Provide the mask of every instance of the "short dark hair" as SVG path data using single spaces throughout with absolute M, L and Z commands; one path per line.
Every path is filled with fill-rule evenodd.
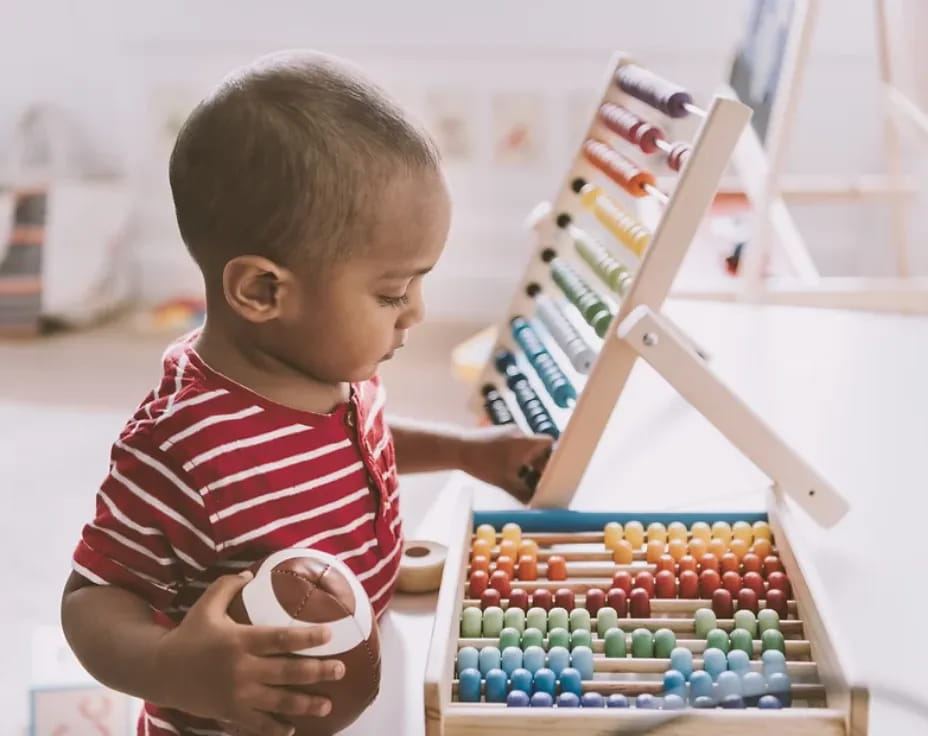
M 348 241 L 366 221 L 375 197 L 391 176 L 439 166 L 439 157 L 433 142 L 384 92 L 349 65 L 333 57 L 305 50 L 272 54 L 232 73 L 192 111 L 179 133 L 171 156 L 169 176 L 181 236 L 205 275 L 222 267 L 231 258 L 245 253 L 263 255 L 283 265 L 306 253 L 314 260 L 334 261 L 349 254 Z

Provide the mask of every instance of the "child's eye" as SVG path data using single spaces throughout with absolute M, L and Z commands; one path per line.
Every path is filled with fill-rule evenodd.
M 404 294 L 398 297 L 381 295 L 378 298 L 379 303 L 383 306 L 398 308 L 407 304 L 410 301 L 408 295 Z

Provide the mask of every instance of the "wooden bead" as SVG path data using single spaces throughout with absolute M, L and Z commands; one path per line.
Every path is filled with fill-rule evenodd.
M 596 588 L 592 588 L 587 591 L 586 596 L 585 607 L 592 617 L 596 617 L 600 609 L 606 605 L 606 598 L 605 593 L 602 589 Z
M 708 541 L 701 538 L 694 537 L 690 541 L 688 546 L 689 554 L 697 560 L 698 560 L 708 552 Z
M 767 555 L 763 560 L 763 572 L 765 576 L 769 576 L 770 573 L 779 571 L 783 572 L 783 567 L 779 557 L 772 555 Z
M 485 538 L 478 538 L 473 541 L 471 550 L 472 554 L 472 557 L 482 556 L 491 559 L 493 546 Z
M 489 581 L 489 577 L 486 571 L 480 570 L 476 570 L 471 573 L 468 586 L 469 594 L 470 598 L 480 598 L 485 589 L 488 587 Z
M 649 597 L 654 597 L 655 585 L 654 575 L 649 571 L 641 571 L 635 576 L 633 590 L 636 588 L 640 588 L 646 590 Z
M 754 537 L 753 528 L 748 522 L 742 521 L 737 521 L 732 526 L 732 535 L 734 539 L 739 539 L 743 541 L 748 545 L 752 544 Z
M 529 596 L 527 590 L 520 588 L 513 588 L 510 593 L 509 600 L 509 608 L 517 608 L 527 612 L 530 606 L 529 603 Z
M 712 537 L 722 540 L 726 546 L 730 544 L 732 537 L 732 530 L 730 525 L 727 522 L 719 521 L 712 524 Z
M 766 606 L 776 611 L 782 621 L 788 618 L 788 599 L 784 590 L 775 589 L 768 589 L 766 593 Z
M 729 551 L 737 557 L 739 561 L 749 552 L 749 544 L 742 539 L 733 539 L 729 547 Z
M 477 527 L 475 534 L 475 539 L 480 539 L 485 540 L 491 549 L 496 543 L 496 532 L 494 527 L 489 524 L 482 524 Z
M 523 539 L 518 546 L 518 555 L 520 558 L 524 556 L 530 556 L 535 559 L 537 559 L 538 553 L 538 544 L 534 540 L 528 539 Z
M 606 595 L 607 605 L 615 610 L 620 618 L 626 617 L 628 612 L 627 603 L 628 599 L 628 595 L 624 589 L 620 588 L 611 588 Z
M 763 568 L 762 560 L 759 556 L 752 552 L 748 552 L 741 560 L 742 568 L 744 574 L 751 572 L 761 573 Z
M 658 540 L 651 540 L 647 542 L 646 555 L 646 561 L 650 564 L 656 564 L 657 560 L 664 554 L 666 546 L 665 542 Z
M 732 571 L 727 571 L 722 576 L 722 584 L 724 588 L 730 592 L 734 597 L 742 587 L 742 579 L 739 573 Z
M 537 580 L 538 576 L 537 561 L 535 557 L 528 555 L 523 555 L 519 558 L 518 571 L 517 576 L 520 580 L 527 581 Z
M 738 593 L 738 610 L 750 610 L 756 614 L 759 608 L 758 597 L 755 591 L 749 588 L 742 588 Z
M 680 560 L 687 552 L 687 544 L 683 540 L 673 539 L 668 542 L 667 547 L 667 553 L 676 561 Z
M 694 599 L 698 598 L 699 582 L 699 575 L 693 570 L 682 570 L 679 574 L 679 596 L 683 599 Z
M 763 579 L 759 573 L 753 571 L 744 573 L 742 578 L 743 586 L 754 591 L 758 598 L 761 599 L 765 597 L 765 587 Z
M 482 556 L 474 556 L 471 561 L 471 573 L 477 570 L 481 570 L 485 572 L 489 575 L 490 569 L 490 563 L 489 558 Z
M 715 555 L 719 560 L 728 550 L 728 543 L 718 537 L 714 537 L 709 543 L 708 548 L 708 552 Z
M 632 545 L 626 538 L 622 540 L 619 540 L 613 550 L 613 559 L 616 564 L 624 564 L 622 565 L 632 564 L 634 552 Z
M 787 576 L 784 572 L 776 571 L 770 573 L 767 577 L 767 582 L 770 589 L 781 589 L 788 598 L 790 595 L 790 585 Z
M 631 618 L 650 618 L 651 613 L 650 602 L 650 597 L 648 593 L 645 589 L 636 587 L 632 589 L 629 599 L 629 610 Z
M 650 523 L 647 529 L 647 537 L 648 541 L 658 541 L 664 544 L 667 542 L 667 530 L 664 524 L 658 522 Z
M 707 553 L 700 558 L 700 572 L 703 572 L 707 570 L 712 570 L 718 573 L 720 570 L 719 558 L 715 555 L 711 553 Z
M 621 524 L 617 522 L 608 522 L 604 528 L 604 543 L 606 548 L 610 550 L 614 549 L 616 544 L 623 539 L 623 529 Z
M 513 558 L 506 555 L 502 555 L 497 557 L 495 570 L 505 572 L 510 579 L 514 576 L 514 563 Z
M 663 554 L 657 561 L 657 571 L 668 571 L 672 573 L 676 572 L 676 563 L 673 557 L 668 554 Z
M 511 590 L 511 584 L 510 577 L 505 571 L 497 570 L 490 575 L 489 586 L 498 590 L 501 596 L 505 598 L 509 597 Z
M 711 527 L 706 522 L 695 522 L 691 528 L 691 537 L 694 539 L 700 539 L 707 543 L 709 542 L 712 537 Z
M 516 546 L 516 553 L 518 548 L 522 539 L 522 531 L 520 526 L 513 522 L 511 522 L 504 525 L 502 529 L 502 537 L 504 541 L 512 541 Z
M 686 570 L 690 570 L 694 572 L 698 572 L 698 564 L 694 556 L 687 554 L 680 558 L 678 562 L 678 571 L 681 573 Z
M 700 573 L 699 582 L 700 597 L 710 599 L 712 595 L 721 585 L 721 581 L 718 571 L 711 569 L 705 569 Z
M 497 553 L 497 557 L 505 556 L 511 559 L 517 559 L 518 548 L 516 543 L 512 540 L 507 540 L 505 539 L 500 542 Z
M 553 596 L 550 590 L 538 588 L 532 593 L 531 602 L 531 606 L 534 608 L 539 608 L 549 612 L 553 605 Z
M 772 545 L 770 541 L 766 539 L 758 539 L 752 546 L 751 551 L 758 555 L 762 559 L 772 554 Z
M 712 609 L 717 618 L 721 618 L 725 619 L 732 618 L 734 610 L 732 595 L 727 589 L 723 588 L 716 589 L 712 596 Z
M 671 599 L 676 598 L 677 592 L 677 579 L 672 571 L 662 570 L 657 573 L 654 580 L 655 597 L 665 599 Z
M 547 576 L 550 581 L 561 581 L 567 579 L 567 566 L 564 557 L 557 555 L 551 555 L 548 560 L 548 565 Z
M 722 555 L 719 561 L 720 565 L 720 572 L 724 575 L 726 572 L 733 571 L 737 573 L 740 571 L 740 562 L 737 556 L 731 552 L 727 552 Z
M 644 528 L 640 521 L 630 521 L 625 525 L 624 532 L 624 539 L 628 541 L 635 550 L 640 549 L 644 543 Z
M 572 589 L 568 588 L 560 588 L 555 591 L 554 600 L 554 606 L 557 607 L 563 608 L 569 612 L 575 608 L 575 595 Z
M 626 595 L 629 594 L 633 586 L 632 583 L 632 578 L 629 572 L 624 570 L 614 572 L 612 586 L 614 588 L 619 588 L 625 591 Z
M 688 541 L 688 532 L 686 526 L 681 522 L 675 521 L 670 523 L 667 527 L 668 540 L 680 540 L 684 542 Z
M 482 593 L 480 597 L 481 608 L 485 610 L 489 607 L 499 607 L 501 599 L 500 591 L 493 588 L 486 588 Z

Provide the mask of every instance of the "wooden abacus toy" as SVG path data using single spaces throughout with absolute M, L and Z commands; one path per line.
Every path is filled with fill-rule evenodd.
M 821 587 L 800 564 L 794 540 L 788 536 L 772 493 L 768 513 L 664 514 L 612 514 L 551 510 L 472 513 L 466 493 L 453 518 L 458 521 L 450 542 L 426 672 L 425 701 L 428 735 L 462 736 L 481 733 L 582 735 L 655 732 L 682 734 L 862 734 L 867 729 L 867 692 L 851 688 L 828 628 L 831 617 L 812 596 Z

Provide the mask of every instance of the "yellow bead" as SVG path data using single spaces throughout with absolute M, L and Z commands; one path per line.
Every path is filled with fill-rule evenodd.
M 613 559 L 616 564 L 628 565 L 633 563 L 633 550 L 631 545 L 627 539 L 623 539 L 618 542 L 613 550 Z
M 492 546 L 485 538 L 478 538 L 473 541 L 472 546 L 472 557 L 482 556 L 490 559 L 491 557 Z
M 668 538 L 670 540 L 678 539 L 684 542 L 688 542 L 688 532 L 686 526 L 680 522 L 672 522 L 667 526 Z
M 523 539 L 518 546 L 518 557 L 529 556 L 537 560 L 538 554 L 538 544 L 534 540 L 528 539 Z
M 708 544 L 712 536 L 711 530 L 708 524 L 704 522 L 695 522 L 691 528 L 691 534 L 694 539 L 701 539 Z
M 622 525 L 617 522 L 608 522 L 604 528 L 604 543 L 606 548 L 610 550 L 614 549 L 617 543 L 623 539 L 623 532 Z
M 752 547 L 752 551 L 763 560 L 766 557 L 772 554 L 773 550 L 770 540 L 761 538 L 755 541 Z
M 690 540 L 688 547 L 690 555 L 698 561 L 708 552 L 708 541 L 699 537 L 695 537 Z
M 758 521 L 753 524 L 753 533 L 755 540 L 760 539 L 772 540 L 772 535 L 771 530 L 768 523 L 764 521 Z
M 518 524 L 510 522 L 504 525 L 502 529 L 502 538 L 505 540 L 511 540 L 518 547 L 522 538 L 522 532 L 521 528 Z
M 719 521 L 714 523 L 712 526 L 712 536 L 721 539 L 726 545 L 730 544 L 732 536 L 732 530 L 730 525 L 726 522 Z
M 745 542 L 749 546 L 752 544 L 754 537 L 753 527 L 745 521 L 737 521 L 732 527 L 732 534 L 735 539 L 739 539 Z
M 728 550 L 728 545 L 722 540 L 716 537 L 715 537 L 708 543 L 708 553 L 714 554 L 719 560 Z
M 749 546 L 747 542 L 742 539 L 737 538 L 732 540 L 730 547 L 730 551 L 735 554 L 739 561 L 742 560 L 749 550 Z
M 648 541 L 658 541 L 665 544 L 667 540 L 667 530 L 664 524 L 658 522 L 650 523 L 647 529 L 647 537 Z
M 494 527 L 489 524 L 481 524 L 476 531 L 476 537 L 479 539 L 483 539 L 487 541 L 492 548 L 496 543 L 496 532 Z
M 672 539 L 667 545 L 667 552 L 675 561 L 679 562 L 680 559 L 687 554 L 687 544 L 683 540 L 677 539 Z
M 644 543 L 644 528 L 640 521 L 629 521 L 625 526 L 624 533 L 624 537 L 631 545 L 634 550 L 640 549 Z
M 499 543 L 498 553 L 498 557 L 506 556 L 514 560 L 517 558 L 518 546 L 512 539 L 504 539 Z
M 656 564 L 658 560 L 664 553 L 666 544 L 662 541 L 658 540 L 649 540 L 647 544 L 646 553 L 646 561 L 650 564 Z

